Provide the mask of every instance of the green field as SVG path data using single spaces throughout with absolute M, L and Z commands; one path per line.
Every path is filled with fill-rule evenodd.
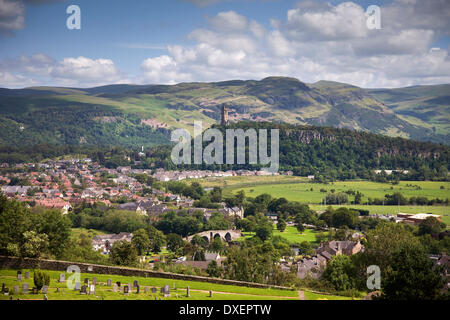
M 273 232 L 273 236 L 280 236 L 285 239 L 291 244 L 298 244 L 305 241 L 311 242 L 313 244 L 318 244 L 315 235 L 320 232 L 315 230 L 309 229 L 305 229 L 303 233 L 300 234 L 294 226 L 287 226 L 285 231 L 281 232 L 274 228 Z M 236 240 L 238 241 L 242 241 L 249 238 L 253 237 L 255 234 L 255 232 L 243 232 L 244 236 Z M 323 232 L 326 234 L 328 232 Z

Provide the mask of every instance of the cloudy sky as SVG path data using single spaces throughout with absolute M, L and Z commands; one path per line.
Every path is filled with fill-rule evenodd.
M 198 81 L 215 81 L 235 79 L 261 79 L 268 76 L 292 76 L 309 83 L 321 80 L 341 81 L 363 87 L 397 87 L 421 84 L 450 83 L 450 0 L 374 0 L 334 1 L 310 0 L 297 1 L 285 0 L 94 0 L 67 1 L 61 0 L 0 0 L 0 87 L 17 88 L 42 85 L 84 87 L 117 83 L 153 84 Z M 77 4 L 81 10 L 81 30 L 69 30 L 66 26 L 67 6 Z M 380 8 L 381 29 L 368 28 L 366 9 L 373 4 Z

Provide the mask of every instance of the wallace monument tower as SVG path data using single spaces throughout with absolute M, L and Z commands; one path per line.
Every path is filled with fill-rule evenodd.
M 225 103 L 221 105 L 221 125 L 223 126 L 228 124 L 229 122 L 228 112 L 228 108 L 226 104 Z

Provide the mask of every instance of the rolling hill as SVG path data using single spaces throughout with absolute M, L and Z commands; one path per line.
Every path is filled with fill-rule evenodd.
M 202 120 L 205 128 L 219 121 L 221 103 L 229 105 L 231 120 L 270 121 L 280 123 L 327 126 L 352 129 L 430 142 L 448 143 L 450 130 L 449 123 L 450 108 L 449 85 L 412 87 L 399 89 L 365 89 L 342 83 L 323 81 L 307 84 L 293 78 L 279 77 L 270 77 L 260 80 L 237 80 L 209 83 L 183 83 L 175 85 L 112 85 L 85 89 L 79 88 L 35 87 L 20 89 L 0 89 L 0 144 L 8 145 L 45 143 L 67 144 L 130 145 L 151 145 L 168 143 L 168 131 L 172 128 L 187 128 L 192 131 L 193 120 Z

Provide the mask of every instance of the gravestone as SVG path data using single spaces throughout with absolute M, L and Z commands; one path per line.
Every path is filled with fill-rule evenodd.
M 84 285 L 81 287 L 80 294 L 87 294 L 87 287 L 88 286 Z
M 75 286 L 74 291 L 78 291 L 81 290 L 81 283 L 79 282 L 75 282 Z
M 165 285 L 163 288 L 163 293 L 168 294 L 170 294 L 170 286 L 169 285 Z
M 112 286 L 112 280 L 111 279 L 107 279 L 107 286 Z
M 28 294 L 28 292 L 29 288 L 27 283 L 24 283 L 22 286 L 22 294 Z
M 48 294 L 48 288 L 50 288 L 46 285 L 45 284 L 42 288 L 42 293 L 44 294 Z
M 89 285 L 89 278 L 85 278 L 84 280 L 84 284 Z
M 63 273 L 64 274 L 60 274 L 59 277 L 59 281 L 60 283 L 64 283 L 65 281 L 65 274 Z
M 29 279 L 30 278 L 30 274 L 27 270 L 27 272 L 25 272 L 25 279 Z
M 1 292 L 3 293 L 5 289 L 5 283 L 2 283 L 2 287 Z
M 147 294 L 148 294 L 149 290 L 149 288 L 150 287 L 146 286 L 144 288 L 144 293 Z
M 128 295 L 129 294 L 129 290 L 128 285 L 125 285 L 124 288 L 124 295 Z
M 134 280 L 133 287 L 138 287 L 139 285 L 138 280 Z
M 13 287 L 14 294 L 19 294 L 19 286 L 17 285 Z
M 92 283 L 93 285 L 97 285 L 97 278 L 95 277 L 92 278 Z
M 60 288 L 58 286 L 56 289 L 56 293 L 59 293 L 60 292 Z
M 21 271 L 17 271 L 17 281 L 22 281 L 22 272 Z
M 139 284 L 136 288 L 136 294 L 139 294 L 140 292 L 140 288 Z
M 212 297 L 213 295 L 212 291 L 209 291 L 209 297 Z
M 190 297 L 189 285 L 188 287 L 187 285 L 186 292 L 186 297 Z
M 113 292 L 117 292 L 118 291 L 118 287 L 117 284 L 114 284 L 113 287 Z
M 95 294 L 95 286 L 96 285 L 92 284 L 90 286 L 89 294 L 91 295 Z
M 157 288 L 156 287 L 152 287 L 151 289 L 151 293 L 154 294 L 157 292 Z

